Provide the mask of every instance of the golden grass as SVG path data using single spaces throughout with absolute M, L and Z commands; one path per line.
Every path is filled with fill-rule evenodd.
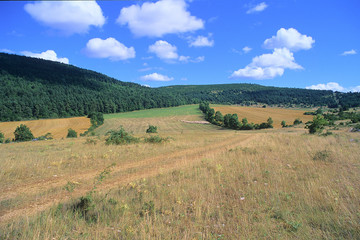
M 220 111 L 223 115 L 228 114 L 232 114 L 236 113 L 238 116 L 240 122 L 242 118 L 247 118 L 248 122 L 259 123 L 266 122 L 269 117 L 273 118 L 274 124 L 273 124 L 274 128 L 281 128 L 281 122 L 284 120 L 288 125 L 292 125 L 295 119 L 300 118 L 304 123 L 313 119 L 313 116 L 309 115 L 302 114 L 306 111 L 278 108 L 274 108 L 266 107 L 268 108 L 254 107 L 231 106 L 219 105 L 212 105 L 210 106 L 216 110 L 214 111 Z
M 164 169 L 157 177 L 131 178 L 109 191 L 99 189 L 95 197 L 95 208 L 90 211 L 86 218 L 79 213 L 71 211 L 71 206 L 76 202 L 75 198 L 66 204 L 56 206 L 41 214 L 11 223 L 2 229 L 2 237 L 6 239 L 58 239 L 62 238 L 79 239 L 290 239 L 359 239 L 360 235 L 360 190 L 360 150 L 359 146 L 360 138 L 358 134 L 345 134 L 323 137 L 278 131 L 257 134 L 247 141 L 241 141 L 220 151 L 197 157 L 201 160 L 195 165 L 188 164 L 195 158 L 192 154 L 182 160 L 187 163 L 170 170 Z M 109 184 L 118 172 L 114 171 L 104 185 Z M 313 158 L 319 153 L 327 153 L 321 158 Z M 74 194 L 79 190 L 75 188 Z
M 360 239 L 360 147 L 360 134 L 339 132 L 332 136 L 324 137 L 308 135 L 305 129 L 292 130 L 292 128 L 256 131 L 239 131 L 227 130 L 213 125 L 189 124 L 180 120 L 194 121 L 203 120 L 199 115 L 128 119 L 107 119 L 104 125 L 95 130 L 99 135 L 121 126 L 141 138 L 147 135 L 145 131 L 149 124 L 158 126 L 160 136 L 173 138 L 170 142 L 159 144 L 139 143 L 122 146 L 104 145 L 104 136 L 91 138 L 96 144 L 86 144 L 86 138 L 4 144 L 0 146 L 0 239 L 290 239 Z M 80 196 L 84 196 L 92 189 L 95 177 L 112 163 L 116 164 L 111 173 L 96 189 L 94 205 L 85 216 L 80 211 L 74 211 Z M 74 186 L 74 192 L 66 191 L 64 186 Z
M 34 120 L 28 121 L 6 122 L 0 122 L 0 130 L 5 136 L 7 138 L 14 139 L 14 132 L 17 126 L 20 126 L 20 124 L 24 124 L 29 127 L 35 137 L 38 137 L 44 135 L 49 132 L 50 132 L 55 139 L 65 138 L 67 135 L 69 127 L 73 129 L 79 134 L 84 132 L 91 126 L 90 119 L 85 117 L 73 117 L 75 118 L 56 119 L 52 119 Z

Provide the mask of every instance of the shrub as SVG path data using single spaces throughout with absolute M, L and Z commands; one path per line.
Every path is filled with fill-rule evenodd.
M 149 125 L 148 130 L 147 128 L 146 133 L 157 133 L 157 127 L 152 125 Z
M 296 119 L 295 119 L 293 124 L 296 125 L 298 125 L 302 123 L 302 121 L 298 118 Z
M 332 162 L 333 162 L 333 158 L 331 154 L 332 153 L 326 150 L 322 150 L 324 151 L 319 151 L 314 154 L 313 159 L 315 161 Z
M 107 132 L 106 135 L 107 136 L 105 144 L 106 143 L 107 145 L 112 144 L 119 145 L 126 144 L 135 143 L 139 142 L 139 139 L 130 135 L 129 133 L 124 130 L 122 125 L 118 131 L 112 130 Z
M 68 138 L 77 138 L 77 132 L 74 130 L 70 128 L 71 129 L 68 129 L 67 139 Z
M 53 137 L 51 133 L 46 133 L 46 134 L 37 138 L 39 140 L 49 140 L 53 139 Z
M 5 139 L 5 143 L 10 143 L 11 142 L 10 138 L 6 138 L 8 139 Z
M 160 143 L 169 141 L 169 140 L 168 136 L 167 138 L 163 138 L 159 136 L 152 136 L 148 138 L 145 138 L 145 142 L 152 143 Z
M 3 133 L 1 131 L 0 133 L 0 143 L 4 143 L 5 137 Z
M 307 128 L 309 129 L 309 133 L 311 134 L 320 133 L 322 132 L 325 126 L 329 125 L 329 123 L 323 116 L 318 114 L 319 115 L 314 116 L 313 121 L 308 123 L 306 127 Z
M 85 144 L 89 144 L 96 145 L 97 143 L 97 141 L 95 139 L 87 138 Z
M 95 128 L 103 124 L 104 122 L 104 120 L 103 113 L 97 112 L 91 112 L 90 114 L 89 112 L 88 118 L 90 118 L 91 124 L 91 125 L 95 127 Z
M 281 123 L 281 124 L 283 128 L 287 127 L 286 122 L 283 120 Z
M 30 141 L 35 138 L 34 137 L 31 131 L 26 125 L 22 124 L 21 125 L 17 127 L 14 133 L 15 138 L 13 139 L 16 141 Z

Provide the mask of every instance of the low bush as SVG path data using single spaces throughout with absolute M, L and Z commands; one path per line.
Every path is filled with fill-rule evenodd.
M 163 138 L 157 135 L 158 136 L 152 136 L 148 138 L 145 138 L 145 142 L 150 143 L 161 143 L 169 141 L 169 137 L 165 138 Z
M 0 131 L 0 143 L 4 143 L 5 139 L 5 138 L 4 134 Z
M 332 162 L 333 162 L 333 158 L 331 152 L 327 150 L 322 150 L 324 151 L 318 151 L 314 154 L 313 159 L 315 161 Z
M 149 125 L 148 130 L 147 128 L 146 133 L 157 133 L 157 127 L 152 125 Z
M 71 129 L 68 129 L 67 139 L 68 138 L 77 138 L 77 132 L 74 130 L 70 128 Z
M 106 136 L 108 136 L 105 143 L 108 145 L 110 144 L 119 145 L 126 144 L 135 143 L 139 142 L 139 138 L 134 137 L 124 130 L 122 126 L 121 126 L 119 130 L 115 131 L 115 130 L 108 131 L 106 134 Z

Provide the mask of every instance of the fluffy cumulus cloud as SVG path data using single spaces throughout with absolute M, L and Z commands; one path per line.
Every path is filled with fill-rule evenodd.
M 190 47 L 210 47 L 214 46 L 214 40 L 209 40 L 209 38 L 204 36 L 198 36 L 197 38 L 193 39 L 191 39 L 189 43 Z
M 153 74 L 149 74 L 141 77 L 141 80 L 146 81 L 171 81 L 175 78 L 171 77 L 168 77 L 168 76 L 157 73 L 151 73 Z
M 102 27 L 106 20 L 99 5 L 94 1 L 40 1 L 42 2 L 37 2 L 25 4 L 25 9 L 34 19 L 43 24 L 50 27 L 61 31 L 67 34 L 81 33 L 85 33 L 89 30 L 90 26 Z
M 177 47 L 172 45 L 166 41 L 160 40 L 159 40 L 154 43 L 154 44 L 149 46 L 149 52 L 154 54 L 161 59 L 166 60 L 175 60 L 179 58 L 178 54 L 177 53 Z
M 265 40 L 263 46 L 268 49 L 282 48 L 286 48 L 292 51 L 305 50 L 312 48 L 312 44 L 316 43 L 315 42 L 311 36 L 304 35 L 299 33 L 296 29 L 292 28 L 286 29 L 282 28 L 277 31 L 277 32 L 276 36 L 272 36 L 271 38 Z
M 204 21 L 193 16 L 187 10 L 187 5 L 185 0 L 161 0 L 156 2 L 146 2 L 141 5 L 132 5 L 128 7 L 122 8 L 119 16 L 116 22 L 122 25 L 127 25 L 132 33 L 136 36 L 140 37 L 144 36 L 153 37 L 160 37 L 166 34 L 181 33 L 198 30 L 204 28 Z
M 263 11 L 269 6 L 264 2 L 262 2 L 253 7 L 249 9 L 246 13 L 249 14 Z
M 130 59 L 131 58 L 135 58 L 135 51 L 133 47 L 127 47 L 123 44 L 116 40 L 115 38 L 110 37 L 104 40 L 99 38 L 95 38 L 91 39 L 87 42 L 85 52 L 87 56 L 95 58 L 108 58 L 113 61 Z
M 46 60 L 54 61 L 63 63 L 68 64 L 69 64 L 69 59 L 67 58 L 58 58 L 56 52 L 53 50 L 47 50 L 47 51 L 39 53 L 35 53 L 27 51 L 20 52 L 24 55 L 29 57 L 40 58 Z
M 353 55 L 357 54 L 356 50 L 352 49 L 353 50 L 345 51 L 341 54 L 342 56 Z
M 347 88 L 346 88 L 342 86 L 338 83 L 334 82 L 330 82 L 325 84 L 320 84 L 308 86 L 307 85 L 306 89 L 325 90 L 329 90 L 343 92 L 360 92 L 360 86 L 353 87 Z
M 270 54 L 264 54 L 253 58 L 251 63 L 244 68 L 237 70 L 232 73 L 231 78 L 251 78 L 260 80 L 263 79 L 269 79 L 273 78 L 277 76 L 282 76 L 285 69 L 303 69 L 300 65 L 296 63 L 292 52 L 285 48 L 276 49 Z

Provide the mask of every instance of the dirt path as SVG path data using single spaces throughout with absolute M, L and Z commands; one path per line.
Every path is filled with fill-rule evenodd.
M 176 169 L 187 167 L 197 162 L 202 159 L 216 155 L 226 151 L 231 148 L 244 144 L 254 137 L 254 135 L 246 134 L 235 135 L 227 140 L 200 147 L 178 151 L 167 155 L 146 159 L 140 161 L 127 163 L 117 166 L 112 169 L 111 177 L 96 189 L 99 191 L 111 189 L 138 179 L 151 177 L 163 172 L 167 172 Z M 61 188 L 69 181 L 81 183 L 76 188 L 71 197 L 78 197 L 84 194 L 91 189 L 94 178 L 98 175 L 100 171 L 90 171 L 92 172 L 81 173 L 73 176 L 55 179 L 44 179 L 43 181 L 17 187 L 12 189 L 6 190 L 2 193 L 1 199 L 13 199 L 20 195 L 30 195 L 29 199 L 16 209 L 0 212 L 0 223 L 5 223 L 17 217 L 31 215 L 44 210 L 59 202 L 69 200 L 70 194 Z M 47 192 L 46 196 L 38 198 L 43 192 Z M 50 190 L 55 189 L 55 191 Z

